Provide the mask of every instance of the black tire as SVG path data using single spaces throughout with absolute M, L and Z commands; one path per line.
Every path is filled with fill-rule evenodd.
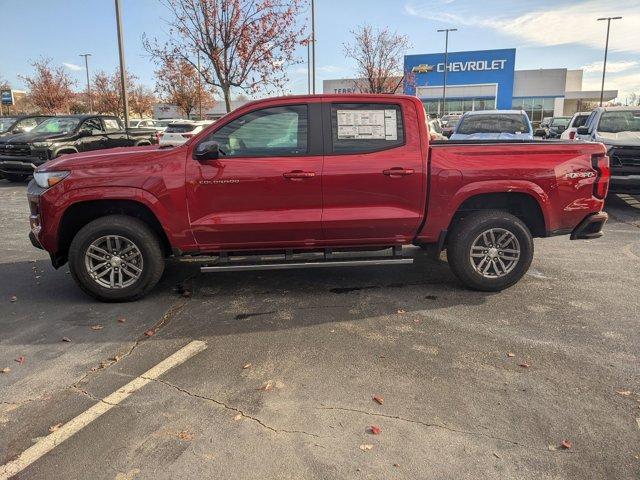
M 3 174 L 8 181 L 17 183 L 26 181 L 29 175 L 22 174 L 18 174 L 7 173 Z
M 69 262 L 71 274 L 76 282 L 83 291 L 97 299 L 106 302 L 125 302 L 138 299 L 150 292 L 160 279 L 164 270 L 164 257 L 160 241 L 155 233 L 149 228 L 147 224 L 135 218 L 122 215 L 111 215 L 96 219 L 83 227 L 72 240 L 69 250 Z M 134 244 L 138 249 L 142 257 L 142 271 L 136 281 L 129 286 L 114 288 L 104 287 L 92 278 L 85 261 L 85 254 L 90 245 L 96 240 L 108 235 L 117 235 L 126 239 Z
M 532 262 L 534 250 L 533 238 L 527 226 L 520 219 L 509 213 L 497 210 L 489 210 L 472 213 L 455 224 L 448 238 L 447 257 L 453 273 L 469 288 L 482 291 L 500 291 L 517 283 L 528 270 Z M 475 267 L 487 268 L 486 264 L 474 266 L 474 261 L 471 256 L 474 243 L 482 234 L 491 229 L 498 229 L 510 232 L 517 240 L 520 251 L 519 257 L 509 269 L 504 269 L 497 263 L 498 267 L 503 270 L 502 276 L 489 277 L 478 271 Z M 491 252 L 484 257 L 496 262 L 503 260 L 490 255 L 512 255 L 501 251 L 496 245 L 496 249 L 478 251 L 478 246 L 474 251 L 479 256 Z M 491 266 L 488 274 L 496 273 L 495 267 Z M 482 262 L 483 257 L 475 261 Z M 507 266 L 511 264 L 505 259 Z

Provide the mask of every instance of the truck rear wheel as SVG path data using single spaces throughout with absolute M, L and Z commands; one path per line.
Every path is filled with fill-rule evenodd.
M 161 278 L 164 268 L 164 258 L 160 242 L 156 234 L 143 222 L 137 219 L 122 215 L 111 215 L 96 219 L 83 227 L 72 240 L 69 251 L 69 263 L 72 276 L 81 289 L 91 296 L 106 302 L 123 302 L 139 299 L 148 293 Z
M 508 288 L 519 281 L 529 268 L 533 257 L 534 248 L 532 236 L 527 226 L 518 218 L 506 212 L 492 210 L 476 212 L 464 218 L 454 226 L 448 240 L 447 257 L 453 272 L 465 285 L 473 289 L 483 291 L 498 291 Z

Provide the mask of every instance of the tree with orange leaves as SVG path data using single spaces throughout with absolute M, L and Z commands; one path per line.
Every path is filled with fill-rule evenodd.
M 175 105 L 179 108 L 185 117 L 189 117 L 194 110 L 199 107 L 200 101 L 204 109 L 214 105 L 213 95 L 210 90 L 210 86 L 205 87 L 196 69 L 188 62 L 182 59 L 176 59 L 172 57 L 166 57 L 159 60 L 160 65 L 158 70 L 156 70 L 156 90 L 164 101 L 170 104 Z
M 62 67 L 52 67 L 50 58 L 43 57 L 32 63 L 35 73 L 31 76 L 21 76 L 29 90 L 29 97 L 30 103 L 36 107 L 40 112 L 48 114 L 63 113 L 67 113 L 71 101 L 73 96 L 72 87 L 75 83 L 67 74 Z

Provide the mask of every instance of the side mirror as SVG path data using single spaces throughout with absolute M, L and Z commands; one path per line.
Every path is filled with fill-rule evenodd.
M 194 158 L 199 161 L 214 160 L 219 159 L 220 151 L 218 142 L 212 141 L 206 141 L 198 144 L 194 152 Z
M 588 127 L 580 127 L 578 128 L 577 129 L 577 134 L 580 135 L 589 135 L 589 131 Z

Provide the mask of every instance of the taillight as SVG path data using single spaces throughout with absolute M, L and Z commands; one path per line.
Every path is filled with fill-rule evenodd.
M 185 133 L 181 135 L 183 136 L 181 137 L 186 138 L 190 138 L 195 134 L 191 133 Z
M 576 136 L 576 131 L 571 131 L 568 136 L 570 140 L 574 140 Z
M 592 166 L 597 172 L 596 180 L 594 184 L 594 196 L 600 199 L 604 199 L 608 192 L 610 176 L 610 168 L 609 157 L 604 154 L 599 154 L 595 155 L 592 155 Z

